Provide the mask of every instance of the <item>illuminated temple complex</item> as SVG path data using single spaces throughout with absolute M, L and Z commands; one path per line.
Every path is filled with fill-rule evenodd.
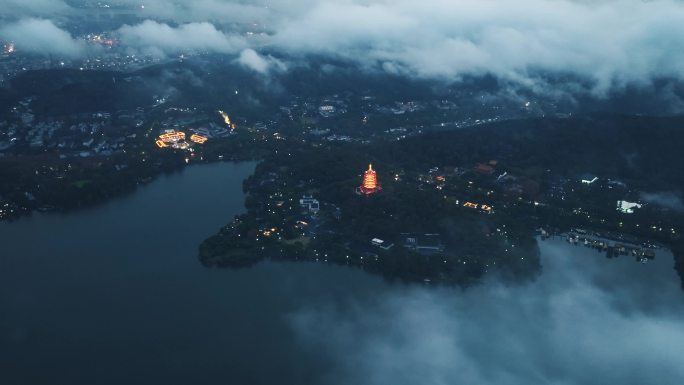
M 372 169 L 372 165 L 370 163 L 368 169 L 364 173 L 362 185 L 357 188 L 357 192 L 361 194 L 365 194 L 367 195 L 375 193 L 381 190 L 381 186 L 378 182 L 377 175 L 376 171 Z

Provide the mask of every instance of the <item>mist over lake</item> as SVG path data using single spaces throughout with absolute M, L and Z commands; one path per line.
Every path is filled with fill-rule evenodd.
M 502 284 L 493 274 L 481 284 L 468 289 L 389 283 L 360 269 L 312 263 L 262 263 L 251 269 L 205 269 L 197 259 L 197 243 L 243 209 L 242 180 L 252 172 L 254 163 L 195 166 L 159 179 L 132 194 L 95 208 L 64 214 L 41 214 L 0 225 L 0 240 L 3 246 L 0 262 L 0 361 L 2 384 L 67 383 L 118 384 L 256 383 L 269 384 L 273 382 L 339 384 L 359 382 L 372 384 L 459 383 L 678 384 L 684 375 L 684 331 L 681 327 L 684 303 L 670 253 L 661 249 L 654 260 L 642 265 L 630 257 L 610 259 L 591 249 L 570 245 L 559 239 L 540 242 L 543 272 L 534 283 Z

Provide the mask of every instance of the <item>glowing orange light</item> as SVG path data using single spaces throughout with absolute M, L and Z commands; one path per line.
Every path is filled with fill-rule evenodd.
M 224 120 L 225 124 L 229 126 L 231 125 L 231 121 L 228 114 L 227 113 L 223 111 L 219 111 L 219 113 L 222 117 Z
M 196 143 L 201 144 L 205 143 L 208 139 L 206 136 L 199 135 L 197 134 L 193 134 L 192 136 L 191 134 L 190 140 Z
M 184 132 L 178 131 L 170 131 L 172 132 L 167 132 L 163 134 L 159 135 L 158 139 L 165 143 L 176 142 L 183 140 L 185 140 L 186 135 Z
M 362 186 L 360 186 L 358 190 L 364 194 L 371 194 L 377 192 L 381 190 L 381 186 L 378 182 L 377 175 L 376 171 L 372 169 L 372 165 L 370 163 L 368 169 L 364 173 L 363 181 Z

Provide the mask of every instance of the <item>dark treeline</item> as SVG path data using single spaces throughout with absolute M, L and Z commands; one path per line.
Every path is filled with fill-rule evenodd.
M 649 187 L 653 189 L 681 189 L 684 185 L 684 166 L 680 153 L 684 140 L 684 117 L 659 118 L 615 115 L 594 115 L 585 117 L 566 119 L 535 119 L 510 121 L 448 132 L 429 133 L 387 146 L 381 146 L 373 151 L 374 156 L 399 162 L 406 167 L 416 164 L 430 164 L 435 165 L 456 164 L 494 159 L 514 163 L 517 168 L 526 169 L 539 167 L 569 176 L 576 176 L 586 173 L 622 179 L 636 186 Z

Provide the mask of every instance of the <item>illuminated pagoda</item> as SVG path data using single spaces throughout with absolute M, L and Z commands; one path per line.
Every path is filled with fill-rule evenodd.
M 363 181 L 362 185 L 357 188 L 357 193 L 361 194 L 365 194 L 367 195 L 375 193 L 381 190 L 381 186 L 378 182 L 377 175 L 376 171 L 372 169 L 372 164 L 369 164 L 369 168 L 364 173 Z

